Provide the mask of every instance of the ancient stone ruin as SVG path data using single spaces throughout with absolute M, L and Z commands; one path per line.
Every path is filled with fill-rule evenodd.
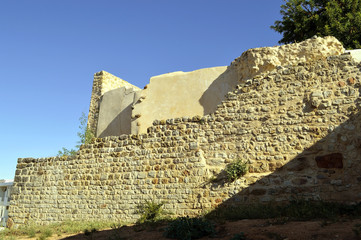
M 333 37 L 310 39 L 299 43 L 267 48 L 249 49 L 228 66 L 197 70 L 189 73 L 177 72 L 154 77 L 143 90 L 105 72 L 95 74 L 89 114 L 88 127 L 95 131 L 97 136 L 91 144 L 83 145 L 75 157 L 29 158 L 19 159 L 16 172 L 9 215 L 15 224 L 35 223 L 44 224 L 69 220 L 119 220 L 132 222 L 137 220 L 136 206 L 147 200 L 165 201 L 165 209 L 179 216 L 192 216 L 221 205 L 260 202 L 281 202 L 296 198 L 354 203 L 361 200 L 361 137 L 360 94 L 361 66 L 353 52 L 345 52 L 341 44 Z M 238 180 L 230 182 L 225 179 L 224 170 L 226 165 L 237 159 L 241 159 L 249 165 L 249 172 Z

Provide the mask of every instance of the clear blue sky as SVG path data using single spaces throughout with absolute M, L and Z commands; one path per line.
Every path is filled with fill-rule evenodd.
M 147 84 L 151 76 L 176 71 L 190 71 L 202 68 L 228 65 L 243 52 L 250 48 L 278 45 L 281 35 L 270 29 L 270 25 L 281 18 L 279 11 L 283 0 L 127 0 L 53 0 L 0 0 L 0 89 L 1 93 L 0 114 L 1 137 L 0 142 L 0 179 L 12 179 L 15 174 L 17 158 L 55 156 L 62 147 L 73 148 L 78 139 L 77 135 L 80 117 L 82 112 L 88 113 L 94 73 L 103 70 L 107 71 L 141 88 Z

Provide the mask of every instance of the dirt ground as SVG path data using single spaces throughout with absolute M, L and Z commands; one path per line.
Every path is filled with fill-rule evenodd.
M 288 222 L 281 219 L 272 219 L 270 220 L 243 220 L 232 222 L 226 222 L 218 224 L 216 228 L 217 232 L 215 236 L 200 238 L 204 240 L 209 239 L 229 240 L 233 238 L 235 234 L 239 234 L 243 232 L 246 240 L 334 240 L 356 240 L 361 239 L 357 235 L 358 230 L 361 237 L 361 220 L 340 219 L 330 222 L 320 220 L 316 221 L 300 222 Z M 169 239 L 163 236 L 165 225 L 156 227 L 129 226 L 125 226 L 117 230 L 105 230 L 97 232 L 87 236 L 83 234 L 79 234 L 71 236 L 57 236 L 53 235 L 49 240 L 56 240 L 60 239 L 69 240 L 112 240 L 110 239 L 118 240 L 122 239 L 137 240 L 164 240 Z M 31 238 L 18 238 L 24 240 L 28 240 Z

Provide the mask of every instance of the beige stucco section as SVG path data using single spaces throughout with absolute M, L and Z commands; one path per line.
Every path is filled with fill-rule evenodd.
M 103 103 L 103 107 L 100 106 L 104 95 L 109 92 L 124 87 L 136 91 L 140 89 L 124 80 L 113 75 L 105 71 L 101 71 L 94 74 L 94 78 L 93 82 L 92 93 L 90 103 L 87 127 L 98 137 L 98 133 L 102 134 L 107 127 L 104 127 L 104 125 L 110 124 L 114 125 L 112 116 L 117 115 L 124 109 L 124 104 L 126 104 L 121 102 L 124 96 L 122 95 L 116 97 L 114 101 L 121 101 L 116 104 L 114 103 L 110 106 L 105 106 Z M 108 135 L 102 135 L 105 136 L 118 135 L 119 131 L 114 132 L 108 131 Z M 103 110 L 111 110 L 111 112 L 107 113 Z M 113 105 L 118 105 L 118 110 L 117 108 Z M 102 128 L 97 130 L 98 126 Z M 105 100 L 108 102 L 113 102 L 111 101 Z M 109 98 L 110 96 L 105 97 Z M 99 113 L 102 112 L 102 115 Z
M 222 66 L 222 67 L 205 68 L 190 72 L 175 72 L 152 77 L 149 83 L 145 89 L 139 92 L 133 107 L 132 118 L 132 134 L 147 133 L 147 128 L 151 126 L 154 120 L 162 120 L 180 117 L 190 117 L 198 115 L 202 116 L 213 112 L 218 104 L 223 100 L 226 94 L 234 88 L 238 81 L 236 71 L 231 67 Z
M 138 89 L 126 87 L 119 88 L 108 91 L 103 94 L 100 100 L 99 114 L 97 130 L 96 136 L 99 137 L 114 136 L 118 136 L 122 134 L 131 134 L 131 115 L 132 111 L 131 107 L 134 100 L 135 93 Z

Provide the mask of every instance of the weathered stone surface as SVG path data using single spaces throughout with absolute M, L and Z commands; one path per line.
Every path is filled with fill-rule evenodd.
M 324 60 L 330 56 L 338 55 L 344 52 L 343 45 L 333 37 L 313 38 L 300 43 L 290 44 L 282 46 L 251 49 L 245 52 L 228 67 L 217 67 L 201 69 L 190 72 L 174 72 L 152 77 L 149 84 L 141 91 L 136 87 L 103 71 L 95 75 L 89 115 L 89 127 L 100 137 L 130 133 L 124 130 L 119 134 L 118 130 L 126 127 L 116 127 L 115 124 L 124 124 L 128 126 L 128 121 L 104 121 L 104 112 L 112 111 L 111 116 L 122 112 L 125 107 L 120 104 L 116 105 L 117 109 L 107 107 L 103 104 L 100 105 L 99 100 L 106 92 L 122 87 L 129 87 L 137 91 L 132 104 L 132 108 L 122 113 L 123 118 L 132 118 L 131 133 L 136 134 L 145 133 L 155 120 L 159 120 L 186 116 L 191 117 L 196 115 L 203 116 L 214 112 L 227 93 L 233 90 L 239 81 L 245 81 L 245 85 L 241 91 L 245 93 L 250 91 L 249 84 L 257 84 L 258 79 L 251 79 L 256 75 L 266 73 L 279 68 L 282 75 L 289 80 L 294 74 L 286 67 L 310 61 Z M 312 106 L 316 108 L 320 106 L 321 102 L 318 96 L 313 96 L 311 100 Z M 269 106 L 262 106 L 261 111 L 270 112 Z M 119 102 L 119 97 L 114 97 L 114 101 Z M 101 130 L 95 129 L 99 125 Z M 104 124 L 109 123 L 109 127 Z M 99 115 L 100 110 L 103 114 Z M 99 119 L 103 120 L 98 123 Z
M 165 207 L 177 215 L 196 215 L 208 208 L 230 203 L 250 203 L 264 201 L 277 202 L 286 201 L 295 197 L 319 200 L 342 201 L 351 203 L 359 202 L 361 189 L 360 180 L 361 119 L 360 106 L 360 67 L 348 56 L 343 55 L 320 59 L 314 56 L 291 65 L 285 65 L 252 77 L 249 81 L 240 82 L 209 115 L 181 117 L 154 121 L 146 133 L 97 138 L 90 144 L 82 145 L 76 157 L 62 158 L 19 159 L 17 167 L 12 198 L 9 214 L 17 225 L 28 222 L 44 224 L 68 220 L 109 220 L 136 221 L 139 216 L 135 212 L 137 206 L 147 200 L 165 201 Z M 224 170 L 228 164 L 239 158 L 249 165 L 249 172 L 243 177 L 233 182 L 227 182 Z M 312 48 L 312 40 L 288 47 Z M 282 56 L 296 61 L 297 56 L 285 56 L 294 53 L 286 46 Z M 312 106 L 310 101 L 313 96 L 322 102 L 316 107 Z M 345 86 L 340 86 L 338 81 L 345 81 Z M 349 78 L 354 78 L 355 83 L 350 83 Z
M 273 47 L 268 47 L 252 49 L 248 50 L 242 54 L 243 55 L 232 62 L 232 65 L 236 66 L 239 74 L 240 78 L 244 80 L 253 78 L 256 75 L 274 70 L 276 67 L 292 65 L 298 65 L 298 64 L 310 61 L 323 60 L 330 56 L 339 55 L 345 51 L 341 43 L 335 37 L 328 37 L 322 38 L 318 37 L 316 38 L 309 39 L 303 42 Z M 282 71 L 282 75 L 289 75 L 291 70 L 286 69 Z
M 316 158 L 315 159 L 319 168 L 343 168 L 343 155 L 340 153 L 334 153 L 330 154 L 322 156 L 316 156 Z

